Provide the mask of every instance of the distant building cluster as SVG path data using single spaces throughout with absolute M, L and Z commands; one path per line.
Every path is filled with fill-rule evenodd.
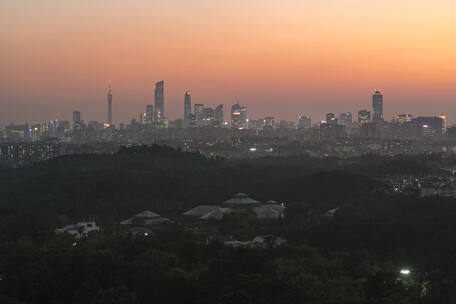
M 126 145 L 159 143 L 181 148 L 187 150 L 197 150 L 208 155 L 218 155 L 226 157 L 254 157 L 264 155 L 282 155 L 307 154 L 319 157 L 332 156 L 350 156 L 372 153 L 391 155 L 400 154 L 415 154 L 429 152 L 449 152 L 456 151 L 456 127 L 447 127 L 446 116 L 414 116 L 410 114 L 398 114 L 390 121 L 384 120 L 384 96 L 380 90 L 375 90 L 372 96 L 372 109 L 361 109 L 357 113 L 345 112 L 339 114 L 327 113 L 324 120 L 314 121 L 309 114 L 297 115 L 297 121 L 276 120 L 273 115 L 258 119 L 250 118 L 246 106 L 238 102 L 232 105 L 229 112 L 229 119 L 225 120 L 223 103 L 213 108 L 200 103 L 192 104 L 192 95 L 190 91 L 185 92 L 183 98 L 184 118 L 171 121 L 167 119 L 165 113 L 165 81 L 155 83 L 154 102 L 145 106 L 145 111 L 139 114 L 139 119 L 132 119 L 130 124 L 113 125 L 114 108 L 112 88 L 110 83 L 107 94 L 107 122 L 83 121 L 83 114 L 79 111 L 74 111 L 72 121 L 56 120 L 34 124 L 25 123 L 7 125 L 0 133 L 0 160 L 21 164 L 43 160 L 67 153 L 69 145 L 93 145 L 91 152 L 101 152 L 95 146 L 102 142 L 119 146 Z

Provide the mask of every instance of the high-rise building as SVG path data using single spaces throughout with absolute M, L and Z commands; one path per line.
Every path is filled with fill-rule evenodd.
M 428 136 L 432 135 L 437 136 L 443 135 L 445 133 L 446 129 L 446 120 L 445 116 L 435 116 L 433 117 L 418 117 L 413 120 L 422 131 L 423 135 Z
M 368 110 L 360 110 L 358 113 L 358 121 L 359 125 L 363 125 L 363 124 L 371 122 L 370 121 L 370 111 Z
M 203 111 L 203 124 L 206 125 L 212 125 L 215 121 L 215 113 L 214 109 L 209 107 L 205 107 Z
M 74 111 L 73 114 L 73 138 L 72 140 L 76 142 L 80 142 L 82 140 L 82 136 L 83 122 L 81 119 L 81 112 L 79 111 Z
M 411 114 L 400 114 L 395 116 L 394 121 L 395 123 L 401 125 L 408 122 L 411 122 L 413 117 L 412 116 Z
M 68 121 L 59 121 L 58 124 L 59 127 L 63 129 L 63 130 L 68 132 L 69 130 L 70 132 L 70 122 Z
M 223 104 L 219 104 L 215 109 L 215 115 L 216 125 L 220 126 L 223 125 Z
M 203 125 L 204 113 L 204 104 L 195 104 L 194 106 L 195 124 L 197 127 L 201 127 Z
M 372 100 L 373 114 L 372 121 L 375 122 L 383 122 L 384 118 L 383 117 L 383 97 L 382 93 L 378 90 L 376 90 L 372 96 Z
M 265 117 L 264 120 L 264 127 L 272 127 L 272 129 L 275 125 L 275 118 L 270 116 L 271 117 Z
M 337 125 L 338 123 L 338 119 L 336 118 L 334 113 L 327 113 L 326 116 L 326 124 L 331 125 Z
M 81 117 L 81 112 L 79 111 L 74 111 L 73 114 L 73 130 L 77 130 L 81 129 L 82 122 Z
M 447 126 L 446 117 L 447 116 L 441 115 L 437 117 L 441 118 L 442 122 L 442 132 L 445 133 L 447 132 Z
M 245 106 L 241 106 L 240 110 L 241 118 L 241 124 L 242 128 L 248 128 L 248 122 L 247 107 Z
M 145 123 L 150 124 L 152 124 L 154 120 L 154 116 L 153 105 L 146 105 L 146 112 Z
M 109 83 L 108 96 L 108 112 L 107 123 L 110 125 L 112 125 L 112 98 L 111 83 Z
M 351 124 L 352 122 L 352 114 L 350 112 L 346 112 L 344 113 L 340 113 L 339 120 L 340 124 L 344 126 L 347 126 Z
M 189 91 L 186 91 L 184 97 L 184 128 L 188 128 L 190 126 L 191 122 L 190 123 L 191 105 L 191 95 Z
M 310 129 L 311 127 L 311 116 L 309 115 L 303 115 L 298 117 L 298 128 L 301 129 Z
M 156 83 L 155 90 L 155 100 L 154 98 L 155 106 L 155 120 L 159 122 L 165 117 L 164 106 L 164 81 L 161 81 Z
M 146 124 L 147 122 L 147 112 L 141 112 L 139 118 L 140 123 L 142 124 Z
M 232 105 L 231 112 L 231 125 L 233 129 L 238 129 L 242 127 L 241 116 L 241 107 L 238 102 L 237 104 Z

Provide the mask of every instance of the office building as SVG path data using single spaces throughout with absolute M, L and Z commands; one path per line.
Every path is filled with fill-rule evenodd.
M 108 125 L 112 125 L 112 98 L 111 83 L 109 83 L 108 94 L 108 114 L 107 121 Z
M 441 118 L 442 122 L 442 133 L 446 133 L 447 129 L 447 127 L 446 116 L 442 115 L 441 115 L 437 117 Z
M 144 119 L 146 124 L 152 124 L 154 120 L 154 106 L 152 105 L 146 105 L 145 119 Z
M 344 126 L 348 126 L 352 124 L 352 114 L 350 112 L 346 112 L 344 113 L 340 113 L 339 119 L 339 123 Z
M 198 128 L 199 127 L 203 126 L 204 112 L 204 104 L 195 104 L 194 106 L 195 124 Z
M 232 104 L 231 113 L 231 125 L 233 129 L 238 129 L 242 127 L 241 120 L 241 107 L 238 102 L 237 104 L 233 105 Z
M 395 123 L 401 125 L 408 122 L 411 122 L 413 117 L 412 116 L 411 114 L 400 114 L 395 116 L 394 121 Z
M 273 128 L 275 125 L 275 118 L 273 117 L 265 117 L 264 120 L 264 127 L 269 127 Z
M 215 119 L 215 113 L 214 109 L 209 107 L 205 107 L 203 113 L 203 124 L 206 125 L 211 125 L 214 123 Z
M 445 116 L 423 117 L 420 116 L 413 120 L 416 124 L 421 130 L 422 131 L 422 135 L 427 136 L 439 136 L 444 134 L 446 130 L 446 120 Z
M 155 120 L 158 122 L 165 118 L 164 105 L 164 81 L 161 81 L 156 83 L 155 90 L 155 105 Z
M 382 122 L 384 121 L 383 114 L 383 96 L 380 91 L 376 90 L 372 96 L 372 102 L 373 114 L 372 121 L 375 122 Z
M 189 127 L 191 123 L 190 119 L 191 109 L 191 95 L 189 91 L 186 91 L 184 97 L 184 124 L 183 122 L 184 128 L 188 128 Z
M 58 121 L 58 127 L 62 129 L 67 132 L 70 131 L 70 121 Z
M 240 107 L 240 111 L 241 127 L 244 128 L 248 128 L 248 123 L 247 108 L 246 106 L 242 106 Z
M 81 111 L 74 111 L 73 114 L 73 130 L 78 130 L 82 129 L 82 128 Z
M 331 125 L 337 125 L 338 123 L 338 119 L 336 118 L 334 113 L 327 113 L 326 116 L 326 124 Z
M 311 116 L 309 115 L 303 115 L 298 117 L 298 128 L 301 129 L 310 129 L 311 127 Z
M 223 125 L 223 104 L 219 104 L 215 109 L 215 117 L 216 125 L 220 126 Z
M 73 136 L 72 140 L 76 142 L 80 142 L 82 140 L 82 136 L 83 122 L 81 118 L 81 112 L 79 111 L 74 111 L 73 114 Z
M 369 110 L 360 110 L 358 113 L 358 121 L 359 125 L 362 125 L 370 122 L 371 115 Z
M 146 124 L 147 122 L 147 112 L 141 112 L 139 118 L 140 123 L 142 124 Z

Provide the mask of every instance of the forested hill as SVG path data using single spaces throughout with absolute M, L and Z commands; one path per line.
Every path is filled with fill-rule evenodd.
M 206 158 L 199 154 L 178 151 L 171 148 L 158 146 L 122 148 L 117 154 L 90 154 L 66 156 L 57 158 L 28 167 L 0 170 L 0 190 L 2 195 L 1 206 L 3 215 L 9 213 L 33 216 L 40 215 L 52 223 L 51 218 L 63 214 L 75 219 L 94 217 L 104 219 L 118 219 L 142 210 L 150 209 L 171 216 L 199 204 L 216 204 L 231 197 L 234 193 L 243 192 L 256 199 L 264 201 L 273 199 L 277 201 L 314 203 L 322 208 L 340 205 L 354 197 L 368 193 L 374 190 L 376 184 L 364 176 L 333 170 L 335 161 L 315 159 L 304 157 L 294 159 L 280 158 L 272 158 L 256 160 L 231 160 Z
M 413 193 L 405 195 L 386 192 L 383 184 L 361 173 L 382 174 L 387 171 L 424 172 L 428 163 L 417 158 L 394 159 L 365 157 L 357 161 L 341 162 L 335 158 L 315 159 L 307 157 L 276 157 L 247 160 L 214 159 L 159 146 L 122 148 L 117 154 L 89 154 L 60 157 L 28 167 L 0 169 L 0 303 L 19 304 L 59 303 L 82 304 L 120 303 L 129 304 L 158 303 L 260 303 L 358 303 L 362 304 L 381 303 L 456 303 L 456 242 L 456 205 L 454 199 L 432 198 L 424 199 Z M 286 203 L 285 216 L 279 220 L 261 221 L 247 212 L 230 214 L 220 220 L 188 224 L 179 216 L 181 212 L 200 204 L 218 204 L 238 192 L 246 192 L 250 197 L 263 201 L 271 199 Z M 249 238 L 268 233 L 276 235 L 288 240 L 287 246 L 272 248 L 238 248 L 206 243 L 206 236 L 225 234 Z M 145 209 L 157 212 L 178 222 L 155 228 L 154 234 L 134 237 L 119 222 Z M 94 217 L 101 230 L 79 240 L 67 235 L 55 235 L 54 228 Z M 325 217 L 325 210 L 340 207 L 333 217 Z M 412 272 L 405 277 L 398 271 L 405 267 Z

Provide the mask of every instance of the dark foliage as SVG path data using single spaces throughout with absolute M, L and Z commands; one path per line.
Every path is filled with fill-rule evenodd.
M 419 164 L 418 172 L 426 172 L 428 166 L 426 158 L 392 159 L 367 157 L 339 171 L 338 159 L 315 159 L 304 156 L 289 158 L 266 158 L 255 160 L 208 159 L 197 153 L 186 153 L 165 147 L 142 147 L 122 148 L 117 154 L 89 154 L 61 157 L 27 167 L 15 169 L 5 167 L 0 169 L 0 303 L 451 303 L 455 302 L 456 206 L 454 200 L 422 199 L 412 196 L 392 196 L 384 193 L 382 184 L 371 178 L 385 173 L 410 172 Z M 274 199 L 288 203 L 284 220 L 260 223 L 248 214 L 233 215 L 196 232 L 175 224 L 163 226 L 154 237 L 132 237 L 116 225 L 122 220 L 140 211 L 151 210 L 179 221 L 180 212 L 200 204 L 215 204 L 229 198 L 236 192 L 244 192 L 259 200 Z M 204 235 L 210 230 L 248 237 L 263 233 L 279 234 L 289 240 L 288 246 L 273 248 L 228 248 L 216 243 L 206 245 Z M 66 235 L 54 235 L 53 229 L 86 218 L 95 218 L 104 230 L 77 241 Z M 323 216 L 325 210 L 340 207 L 334 218 Z M 398 272 L 403 266 L 413 270 L 409 277 L 401 276 Z

